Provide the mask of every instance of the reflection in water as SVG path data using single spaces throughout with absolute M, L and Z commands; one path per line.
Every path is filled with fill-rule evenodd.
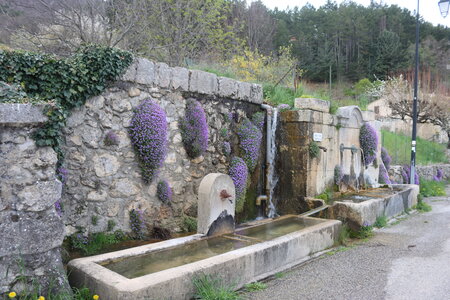
M 163 250 L 152 252 L 144 255 L 127 258 L 103 266 L 130 279 L 194 262 L 198 261 L 257 243 L 257 240 L 270 240 L 283 235 L 305 228 L 303 220 L 294 217 L 276 221 L 250 228 L 238 231 L 236 235 L 222 236 L 205 239 Z M 239 236 L 244 234 L 244 238 Z M 247 236 L 254 239 L 245 238 Z

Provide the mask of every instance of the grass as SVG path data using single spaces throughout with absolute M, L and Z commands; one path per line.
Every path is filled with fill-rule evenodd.
M 420 201 L 417 203 L 418 204 L 412 207 L 417 210 L 417 211 L 422 213 L 431 211 L 432 209 L 432 207 L 428 204 L 422 201 Z
M 92 300 L 94 295 L 88 288 L 80 288 L 82 289 L 73 288 L 72 290 L 73 294 L 71 295 L 67 292 L 54 293 L 50 293 L 45 296 L 45 300 Z M 39 289 L 35 289 L 35 290 L 27 292 L 22 293 L 11 299 L 24 300 L 36 300 L 41 299 L 42 295 L 39 291 Z
M 129 238 L 122 232 L 123 231 L 118 230 L 113 233 L 108 233 L 100 232 L 91 234 L 87 237 L 81 234 L 75 234 L 70 237 L 70 245 L 72 249 L 81 251 L 83 255 L 93 255 L 97 254 L 102 253 L 107 246 L 121 242 Z
M 424 197 L 441 196 L 445 196 L 446 194 L 445 190 L 446 182 L 442 181 L 426 180 L 422 178 L 420 180 L 420 194 Z
M 362 226 L 359 231 L 356 231 L 350 230 L 350 234 L 349 234 L 351 238 L 361 239 L 365 239 L 369 238 L 373 236 L 373 226 Z
M 220 278 L 207 275 L 202 275 L 193 279 L 193 283 L 196 290 L 195 299 L 212 300 L 236 300 L 241 299 L 238 292 L 234 291 L 234 287 L 225 285 Z
M 286 273 L 282 272 L 278 272 L 274 274 L 274 276 L 276 279 L 280 279 L 284 277 L 285 275 L 286 277 Z
M 334 195 L 333 191 L 329 188 L 326 188 L 324 192 L 316 196 L 315 198 L 318 199 L 324 200 L 328 205 L 329 201 L 333 199 Z
M 197 230 L 197 219 L 189 216 L 184 215 L 182 221 L 182 227 L 183 231 L 188 232 L 196 232 Z
M 294 107 L 294 102 L 295 98 L 301 97 L 304 89 L 300 88 L 295 91 L 293 89 L 281 86 L 275 86 L 271 84 L 263 84 L 263 88 L 264 98 L 273 105 L 286 104 L 291 105 L 289 106 Z
M 267 288 L 267 285 L 265 283 L 259 282 L 254 282 L 252 283 L 246 284 L 245 287 L 246 291 L 252 292 L 257 291 L 263 290 Z
M 378 216 L 374 224 L 374 227 L 381 228 L 386 226 L 387 224 L 387 217 L 385 216 Z
M 381 130 L 382 138 L 382 144 L 392 156 L 392 164 L 410 164 L 411 146 L 411 137 L 406 135 L 393 133 L 385 130 Z M 436 163 L 448 163 L 448 159 L 445 154 L 446 150 L 446 145 L 428 141 L 421 138 L 417 138 L 417 142 L 416 163 L 419 165 L 424 165 Z

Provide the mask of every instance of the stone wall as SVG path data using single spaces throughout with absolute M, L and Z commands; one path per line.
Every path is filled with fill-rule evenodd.
M 116 225 L 115 229 L 129 230 L 129 210 L 140 209 L 145 213 L 150 226 L 161 226 L 176 231 L 180 231 L 184 215 L 195 217 L 197 213 L 197 190 L 201 179 L 208 173 L 227 173 L 229 158 L 222 151 L 223 141 L 230 141 L 234 155 L 238 153 L 237 138 L 233 133 L 244 116 L 251 117 L 253 113 L 261 111 L 262 89 L 260 85 L 240 82 L 201 71 L 184 69 L 178 67 L 172 68 L 162 63 L 154 63 L 145 59 L 137 59 L 122 78 L 100 96 L 88 100 L 86 105 L 75 110 L 69 118 L 65 131 L 66 144 L 64 148 L 66 154 L 65 167 L 68 171 L 68 179 L 63 191 L 63 203 L 66 226 L 66 234 L 70 235 L 80 229 L 90 232 L 106 231 L 108 221 L 113 221 Z M 133 113 L 133 109 L 145 99 L 151 99 L 156 102 L 165 110 L 169 127 L 167 156 L 157 178 L 150 184 L 144 183 L 141 178 L 140 169 L 127 132 Z M 203 156 L 195 159 L 189 159 L 184 149 L 179 128 L 179 120 L 184 116 L 186 103 L 190 97 L 199 101 L 205 111 L 209 128 L 209 143 L 207 151 Z M 173 199 L 170 205 L 161 202 L 156 195 L 156 187 L 159 179 L 166 179 L 173 190 Z M 252 189 L 257 190 L 262 181 L 261 162 L 252 176 Z M 118 145 L 105 145 L 105 137 L 111 130 L 118 138 Z M 94 215 L 98 219 L 97 225 L 93 225 L 91 220 Z
M 0 244 L 0 295 L 9 291 L 18 292 L 26 288 L 33 288 L 31 284 L 40 285 L 45 288 L 52 285 L 58 289 L 65 289 L 69 286 L 66 281 L 59 248 L 64 238 L 64 226 L 63 221 L 55 209 L 55 203 L 61 198 L 61 182 L 55 178 L 56 153 L 49 147 L 36 147 L 31 135 L 34 128 L 47 121 L 39 107 L 25 104 L 0 104 Z
M 344 150 L 341 154 L 340 147 L 341 143 L 346 147 L 356 146 L 360 148 L 359 137 L 360 126 L 367 121 L 377 129 L 371 116 L 364 116 L 356 106 L 341 107 L 335 115 L 328 113 L 329 106 L 324 105 L 322 100 L 315 100 L 299 98 L 296 102 L 298 110 L 281 112 L 281 124 L 278 136 L 278 149 L 277 170 L 279 174 L 279 179 L 275 194 L 278 212 L 282 214 L 291 214 L 301 213 L 307 210 L 302 201 L 304 197 L 313 197 L 323 192 L 327 187 L 331 187 L 334 183 L 334 170 L 336 166 L 340 165 L 344 174 L 349 175 L 351 163 L 351 150 Z M 371 165 L 364 168 L 366 182 L 377 185 L 378 181 L 378 167 Z M 314 134 L 321 134 L 321 141 L 315 141 L 320 148 L 318 157 L 312 158 L 309 152 L 309 148 L 314 139 Z M 354 170 L 357 175 L 361 174 L 361 154 L 356 154 L 354 161 Z M 381 147 L 378 143 L 377 159 L 379 163 Z
M 437 170 L 440 169 L 443 171 L 443 177 L 446 181 L 450 179 L 450 164 L 434 164 L 436 165 L 431 165 L 421 166 L 423 165 L 416 166 L 416 170 L 420 178 L 424 178 L 427 180 L 433 180 L 433 177 L 437 175 Z M 391 166 L 389 171 L 389 175 L 391 179 L 398 183 L 403 183 L 403 178 L 401 174 L 403 166 Z

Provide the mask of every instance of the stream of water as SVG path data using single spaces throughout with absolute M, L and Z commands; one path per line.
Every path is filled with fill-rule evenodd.
M 269 163 L 268 178 L 270 188 L 268 197 L 269 201 L 269 208 L 268 217 L 271 218 L 275 217 L 277 215 L 276 211 L 276 207 L 273 198 L 273 192 L 276 185 L 278 181 L 278 177 L 275 170 L 276 156 L 276 133 L 278 121 L 278 109 L 274 107 L 273 112 L 271 128 L 271 132 L 267 132 L 270 134 L 270 140 L 271 142 L 269 152 L 269 157 L 268 165 Z

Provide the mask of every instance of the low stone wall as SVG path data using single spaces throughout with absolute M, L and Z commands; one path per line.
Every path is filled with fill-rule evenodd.
M 59 248 L 64 238 L 64 225 L 62 220 L 55 209 L 55 202 L 61 198 L 61 183 L 55 177 L 56 153 L 49 147 L 41 147 L 37 148 L 31 136 L 33 129 L 47 120 L 39 107 L 25 104 L 0 104 L 0 244 L 0 295 L 12 291 L 18 292 L 26 288 L 33 289 L 33 285 L 40 285 L 45 289 L 51 285 L 56 289 L 67 289 L 68 285 L 63 267 Z
M 145 59 L 137 59 L 120 80 L 101 95 L 88 100 L 85 106 L 76 109 L 68 119 L 65 134 L 66 143 L 64 147 L 66 155 L 65 167 L 68 171 L 68 177 L 63 193 L 64 216 L 68 235 L 74 233 L 80 228 L 86 232 L 106 231 L 108 222 L 116 223 L 114 230 L 119 229 L 129 232 L 129 210 L 138 209 L 143 211 L 150 226 L 160 226 L 180 232 L 184 214 L 196 218 L 198 188 L 201 180 L 207 173 L 227 172 L 230 157 L 238 153 L 238 139 L 235 133 L 237 127 L 244 117 L 250 118 L 256 112 L 262 111 L 260 107 L 262 100 L 262 87 L 259 85 L 237 81 L 201 71 L 176 67 L 172 68 L 163 63 L 154 63 Z M 150 99 L 159 104 L 165 112 L 168 125 L 168 153 L 158 176 L 149 184 L 143 182 L 140 168 L 128 135 L 128 129 L 134 110 L 144 99 Z M 204 155 L 195 159 L 190 159 L 186 154 L 180 133 L 179 120 L 184 117 L 187 100 L 192 98 L 199 101 L 206 114 L 209 131 L 208 149 Z M 156 196 L 157 184 L 160 179 L 166 179 L 174 192 L 171 204 L 163 203 Z M 252 175 L 252 182 L 250 189 L 261 191 L 264 173 L 260 163 Z M 105 145 L 105 136 L 111 131 L 117 136 L 118 145 Z M 223 145 L 226 140 L 231 144 L 231 156 L 227 156 L 223 151 Z M 251 217 L 252 209 L 257 210 L 252 202 L 245 213 Z M 91 221 L 94 216 L 98 220 L 94 226 Z M 260 159 L 265 154 L 262 146 Z
M 443 177 L 446 181 L 450 179 L 450 164 L 436 164 L 434 165 L 430 165 L 422 166 L 420 165 L 416 167 L 417 172 L 420 178 L 423 178 L 427 180 L 433 180 L 433 177 L 436 176 L 437 172 L 439 169 L 443 171 Z M 398 183 L 403 183 L 403 178 L 401 174 L 403 166 L 391 166 L 389 171 L 389 175 L 391 179 Z

